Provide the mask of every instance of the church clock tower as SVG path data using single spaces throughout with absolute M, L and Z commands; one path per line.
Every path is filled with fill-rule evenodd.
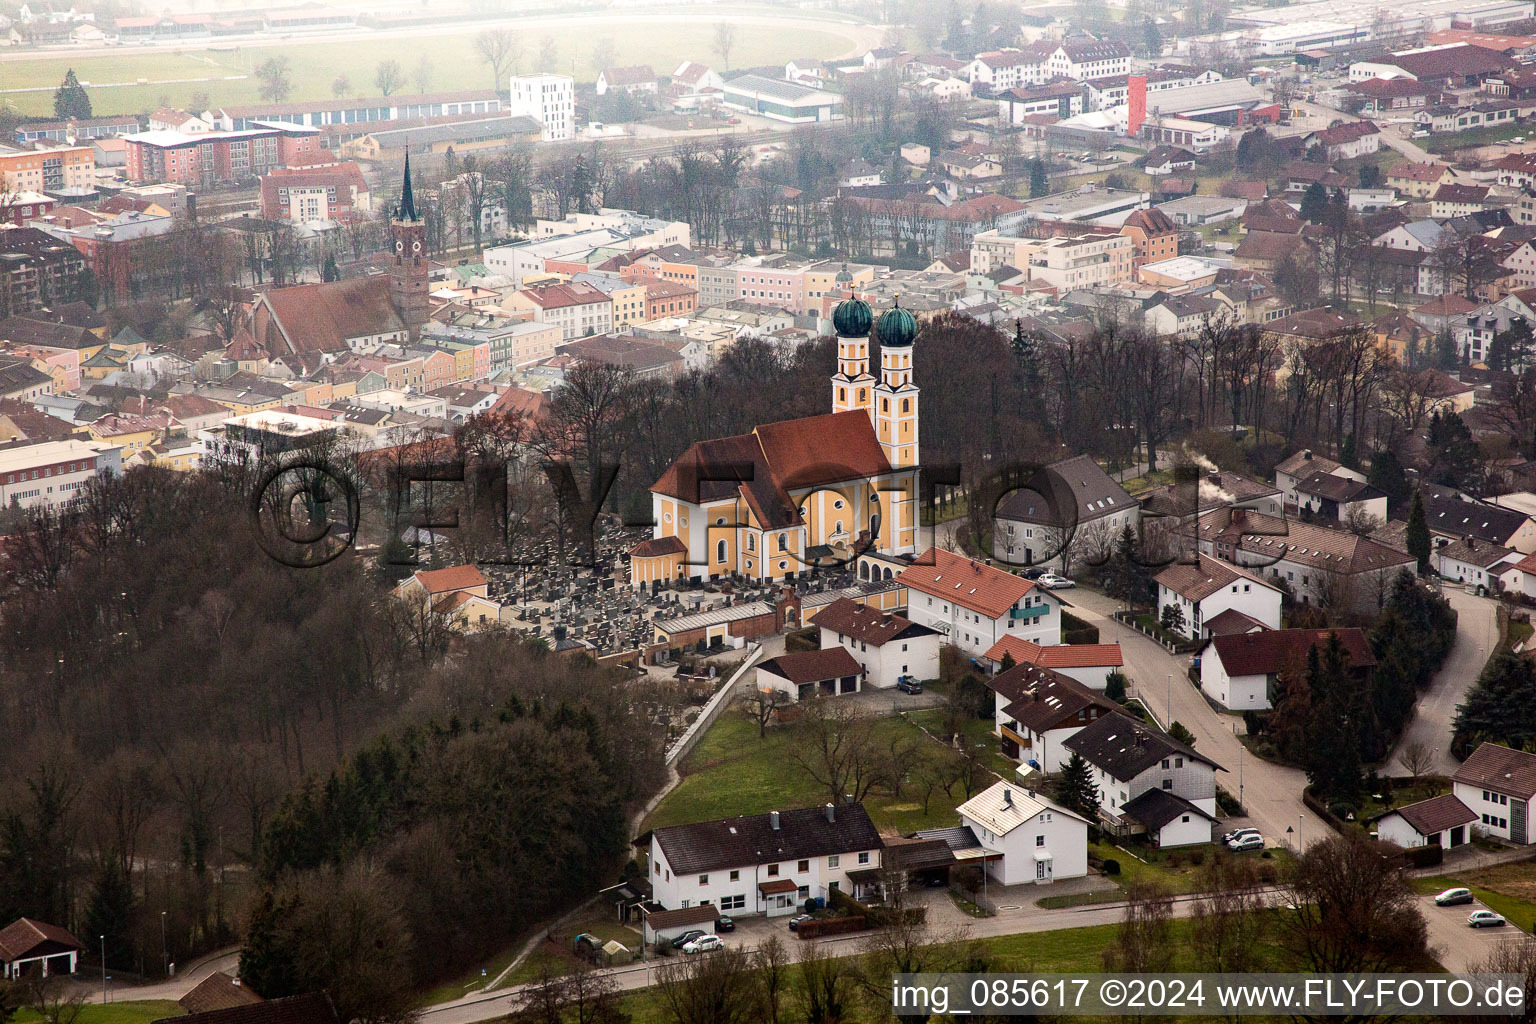
M 429 315 L 429 269 L 425 246 L 425 230 L 415 208 L 408 153 L 407 152 L 400 202 L 390 222 L 391 242 L 393 249 L 390 273 L 390 295 L 392 303 L 408 329 L 411 340 L 416 340 Z
M 836 413 L 858 409 L 868 412 L 872 411 L 873 391 L 876 381 L 869 371 L 869 335 L 873 322 L 873 314 L 868 304 L 861 299 L 850 297 L 838 304 L 833 313 L 833 322 L 838 344 L 838 372 L 832 377 L 833 393 L 832 411 Z

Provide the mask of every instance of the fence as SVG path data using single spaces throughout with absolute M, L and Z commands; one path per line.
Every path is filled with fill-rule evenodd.
M 762 644 L 753 644 L 744 660 L 706 704 L 696 719 L 668 749 L 664 759 L 668 766 L 674 766 L 692 750 L 704 733 L 730 703 L 745 673 L 750 670 L 762 653 Z

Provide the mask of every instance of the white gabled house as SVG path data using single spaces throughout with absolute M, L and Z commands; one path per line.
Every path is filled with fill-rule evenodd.
M 1479 817 L 1473 827 L 1474 833 L 1499 837 L 1519 846 L 1532 842 L 1531 803 L 1536 797 L 1536 754 L 1485 742 L 1478 746 L 1452 776 L 1453 794 Z
M 1528 557 L 1497 544 L 1481 542 L 1470 536 L 1436 548 L 1431 554 L 1431 563 L 1442 579 L 1461 583 L 1477 593 L 1492 592 L 1495 581 Z
M 1057 672 L 1035 665 L 1021 663 L 989 679 L 987 685 L 993 691 L 995 732 L 999 739 L 1002 753 L 1044 773 L 1058 772 L 1070 756 L 1063 742 L 1099 718 L 1120 712 L 1119 706 L 1099 693 Z
M 902 677 L 910 676 L 919 681 L 937 679 L 939 675 L 939 651 L 942 634 L 933 628 L 915 623 L 908 619 L 846 598 L 840 598 L 818 611 L 814 621 L 820 632 L 821 648 L 843 648 L 862 668 L 866 687 L 893 688 Z
M 766 660 L 756 667 L 756 686 L 762 691 L 776 690 L 796 702 L 819 696 L 837 696 L 861 692 L 865 670 L 845 648 L 835 646 L 828 649 L 790 653 Z
M 1273 707 L 1279 675 L 1284 671 L 1304 671 L 1309 651 L 1314 647 L 1326 647 L 1331 634 L 1336 634 L 1347 656 L 1351 674 L 1357 677 L 1368 675 L 1377 662 L 1363 630 L 1356 628 L 1341 628 L 1336 630 L 1312 630 L 1294 629 L 1241 633 L 1213 637 L 1198 659 L 1201 689 L 1209 698 L 1230 711 L 1267 710 Z
M 1004 655 L 1011 656 L 1015 664 L 1030 664 L 1053 670 L 1097 691 L 1105 691 L 1110 673 L 1121 670 L 1124 664 L 1123 655 L 1118 643 L 1045 646 L 1010 635 L 999 640 L 982 657 L 994 671 L 1001 671 Z
M 895 579 L 908 589 L 907 619 L 945 634 L 947 641 L 973 657 L 981 656 L 1004 636 L 1011 635 L 1046 645 L 1060 644 L 1062 600 L 1031 581 L 1008 572 L 935 547 L 917 559 Z
M 881 837 L 861 803 L 847 803 L 743 816 L 655 829 L 633 841 L 648 851 L 648 873 L 655 901 L 670 911 L 707 904 L 726 914 L 778 916 L 793 913 L 810 897 L 825 899 L 831 889 L 839 889 L 857 898 L 863 891 L 877 889 L 882 847 Z
M 1193 560 L 1174 562 L 1155 576 L 1157 616 L 1161 619 L 1162 609 L 1170 605 L 1181 609 L 1183 623 L 1181 633 L 1188 638 L 1199 639 L 1209 635 L 1208 622 L 1225 612 L 1236 611 L 1272 629 L 1280 627 L 1282 592 L 1254 573 L 1226 561 L 1199 553 Z
M 1365 484 L 1366 478 L 1364 474 L 1348 468 L 1333 460 L 1316 454 L 1311 449 L 1304 449 L 1293 454 L 1280 462 L 1275 469 L 1275 486 L 1281 490 L 1285 504 L 1289 506 L 1297 506 L 1299 502 L 1298 483 L 1320 472 Z
M 1374 819 L 1379 839 L 1406 849 L 1433 845 L 1448 849 L 1456 848 L 1470 841 L 1479 816 L 1454 794 L 1443 794 L 1426 800 L 1403 806 L 1387 812 Z
M 1069 754 L 1079 753 L 1088 764 L 1100 795 L 1100 817 L 1109 831 L 1120 836 L 1144 832 L 1161 847 L 1211 842 L 1211 827 L 1216 818 L 1215 771 L 1226 769 L 1159 730 L 1122 713 L 1099 718 L 1063 742 Z M 1143 797 L 1150 792 L 1162 793 L 1161 797 Z M 1180 810 L 1169 818 L 1172 807 Z
M 1047 884 L 1057 879 L 1085 877 L 1087 873 L 1087 820 L 1053 802 L 1037 792 L 1014 783 L 1001 780 L 956 808 L 963 825 L 970 829 L 985 850 L 1000 853 L 1002 857 L 985 859 L 987 875 L 1004 885 Z

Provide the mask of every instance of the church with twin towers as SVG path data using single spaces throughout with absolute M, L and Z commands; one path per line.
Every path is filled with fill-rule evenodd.
M 760 425 L 749 433 L 694 443 L 652 485 L 653 536 L 631 548 L 631 583 L 638 586 L 735 576 L 764 581 L 786 579 L 820 566 L 851 564 L 856 555 L 886 556 L 894 561 L 916 555 L 918 539 L 919 387 L 915 384 L 913 354 L 918 322 L 899 303 L 876 318 L 867 302 L 850 296 L 837 305 L 832 316 L 837 345 L 837 369 L 831 380 L 831 413 Z

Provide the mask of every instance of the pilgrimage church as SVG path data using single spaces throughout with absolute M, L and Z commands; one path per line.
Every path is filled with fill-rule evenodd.
M 868 545 L 870 555 L 914 556 L 918 537 L 919 389 L 913 381 L 913 343 L 918 327 L 911 313 L 897 306 L 881 314 L 877 325 L 867 302 L 850 296 L 835 307 L 833 322 L 838 341 L 838 371 L 832 378 L 831 413 L 762 425 L 748 433 L 693 444 L 652 486 L 653 537 L 631 548 L 631 584 L 653 585 L 681 578 L 703 580 L 735 574 L 757 580 L 778 580 L 807 571 L 821 558 L 828 564 L 848 564 Z M 871 328 L 879 341 L 879 379 L 871 372 Z

